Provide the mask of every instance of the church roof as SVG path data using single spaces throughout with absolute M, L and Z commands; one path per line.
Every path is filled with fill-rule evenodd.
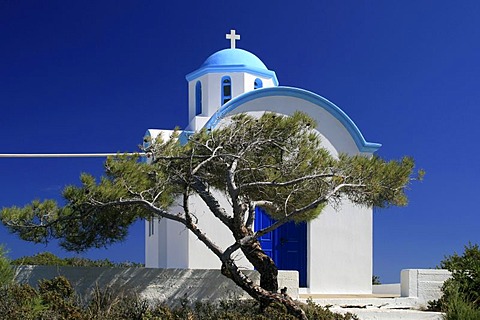
M 224 66 L 241 65 L 253 68 L 259 69 L 268 70 L 264 63 L 254 54 L 245 50 L 239 49 L 225 49 L 214 53 L 205 60 L 201 67 L 215 67 Z
M 224 49 L 216 52 L 207 58 L 200 68 L 186 76 L 187 81 L 193 80 L 207 73 L 241 72 L 248 72 L 260 76 L 269 78 L 273 78 L 275 85 L 278 85 L 278 81 L 275 72 L 268 69 L 266 66 L 257 56 L 250 52 L 242 49 Z
M 230 114 L 236 109 L 252 101 L 262 98 L 262 108 L 266 111 L 278 112 L 277 108 L 270 110 L 266 98 L 278 97 L 299 99 L 291 106 L 300 106 L 301 100 L 310 103 L 316 107 L 323 109 L 342 124 L 352 138 L 360 152 L 372 153 L 378 150 L 381 146 L 381 144 L 366 141 L 358 127 L 348 116 L 343 110 L 327 99 L 312 92 L 303 89 L 291 87 L 271 87 L 251 91 L 243 94 L 231 100 L 219 108 L 210 118 L 205 125 L 206 128 L 211 129 L 216 127 L 222 119 Z M 304 112 L 305 110 L 300 110 Z

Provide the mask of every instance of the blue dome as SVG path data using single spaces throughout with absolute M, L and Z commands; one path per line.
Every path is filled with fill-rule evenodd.
M 201 67 L 210 67 L 233 66 L 241 66 L 258 69 L 268 70 L 266 66 L 258 57 L 251 53 L 245 50 L 239 49 L 224 49 L 213 54 L 205 60 Z
M 274 85 L 278 85 L 278 80 L 274 71 L 269 70 L 263 62 L 255 55 L 245 50 L 239 49 L 223 49 L 213 54 L 207 58 L 200 68 L 186 75 L 187 81 L 191 81 L 203 75 L 210 73 L 247 72 L 259 76 L 269 78 L 273 80 Z

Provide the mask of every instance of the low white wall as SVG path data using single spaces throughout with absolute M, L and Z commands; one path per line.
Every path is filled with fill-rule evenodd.
M 405 269 L 401 271 L 401 297 L 413 297 L 417 298 L 419 304 L 425 304 L 429 301 L 439 299 L 442 294 L 441 289 L 444 281 L 451 277 L 451 273 L 447 270 L 435 269 Z
M 401 287 L 400 283 L 396 283 L 394 284 L 387 284 L 373 285 L 372 288 L 372 293 L 376 295 L 383 295 L 400 296 L 401 294 Z
M 184 297 L 191 301 L 206 300 L 211 301 L 232 298 L 248 298 L 247 294 L 230 280 L 221 274 L 220 270 L 137 268 L 82 267 L 32 266 L 22 266 L 17 269 L 16 280 L 21 283 L 27 283 L 33 286 L 37 286 L 39 280 L 50 279 L 61 275 L 66 277 L 72 284 L 79 295 L 86 300 L 95 288 L 105 288 L 110 287 L 118 291 L 138 294 L 142 297 L 152 302 L 165 302 L 171 304 L 176 304 Z M 280 288 L 287 287 L 287 293 L 294 299 L 298 299 L 298 271 L 279 271 L 278 280 Z M 250 269 L 243 272 L 255 282 L 259 283 L 259 273 Z

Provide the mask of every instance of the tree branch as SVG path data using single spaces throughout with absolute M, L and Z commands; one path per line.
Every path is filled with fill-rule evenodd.
M 224 208 L 220 205 L 218 201 L 211 193 L 204 184 L 198 177 L 194 177 L 194 183 L 191 184 L 192 189 L 195 190 L 214 215 L 216 217 L 223 223 L 228 227 L 231 228 L 232 220 L 228 215 Z
M 309 180 L 320 179 L 330 178 L 338 176 L 338 175 L 330 173 L 328 174 L 318 174 L 305 176 L 295 179 L 283 182 L 267 181 L 261 181 L 246 183 L 239 186 L 239 188 L 251 187 L 258 186 L 282 187 L 293 185 Z

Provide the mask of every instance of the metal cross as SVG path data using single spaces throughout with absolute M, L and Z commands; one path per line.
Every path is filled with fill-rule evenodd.
M 236 40 L 240 40 L 240 35 L 235 34 L 235 30 L 232 29 L 230 32 L 230 34 L 226 34 L 226 39 L 230 39 L 231 47 L 231 49 L 235 49 L 236 47 Z

